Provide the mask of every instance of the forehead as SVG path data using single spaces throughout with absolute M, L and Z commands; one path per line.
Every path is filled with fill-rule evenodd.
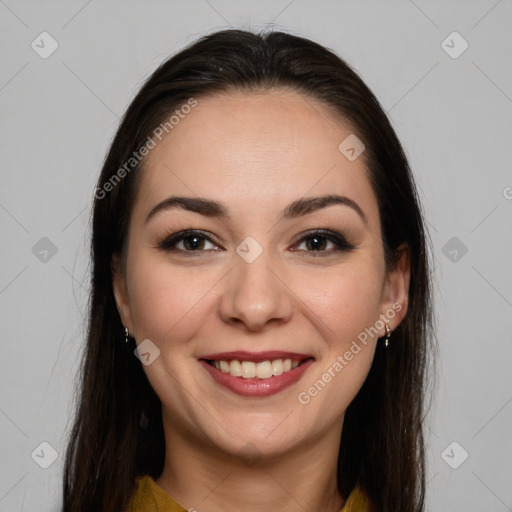
M 299 93 L 287 90 L 274 90 L 263 92 L 226 93 L 197 99 L 197 106 L 181 117 L 171 130 L 146 158 L 139 188 L 137 204 L 146 204 L 146 208 L 172 194 L 209 197 L 240 207 L 263 202 L 269 211 L 302 196 L 335 193 L 349 195 L 355 200 L 366 204 L 369 218 L 377 212 L 376 202 L 368 177 L 364 153 L 352 162 L 339 149 L 340 144 L 354 132 L 349 123 L 331 109 L 316 100 Z

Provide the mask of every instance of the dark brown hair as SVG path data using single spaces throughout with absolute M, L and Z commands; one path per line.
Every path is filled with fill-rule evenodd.
M 372 367 L 366 381 L 346 412 L 338 461 L 338 487 L 345 498 L 358 483 L 368 494 L 380 512 L 420 512 L 424 510 L 425 490 L 425 442 L 424 437 L 425 399 L 435 354 L 427 235 L 415 186 L 404 151 L 380 103 L 355 72 L 333 52 L 307 39 L 280 32 L 256 33 L 239 30 L 225 30 L 203 37 L 166 61 L 152 74 L 131 103 L 115 135 L 99 178 L 93 213 L 92 240 L 92 271 L 87 344 L 83 354 L 76 412 L 66 453 L 63 487 L 63 511 L 68 512 L 119 512 L 126 509 L 137 476 L 146 473 L 157 479 L 163 469 L 165 450 L 160 401 L 147 380 L 140 361 L 133 354 L 134 344 L 126 347 L 121 320 L 114 300 L 111 263 L 114 254 L 123 256 L 138 177 L 143 169 L 144 159 L 114 182 L 113 177 L 147 141 L 157 126 L 191 98 L 199 100 L 210 94 L 287 88 L 319 101 L 348 121 L 364 144 L 368 172 L 379 206 L 382 238 L 388 270 L 393 266 L 399 245 L 405 242 L 410 247 L 411 271 L 408 314 L 393 334 L 388 350 L 378 343 Z

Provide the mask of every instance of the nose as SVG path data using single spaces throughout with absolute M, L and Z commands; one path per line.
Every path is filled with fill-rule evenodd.
M 227 276 L 228 282 L 221 299 L 220 308 L 220 314 L 223 321 L 230 324 L 241 324 L 251 331 L 257 331 L 262 329 L 269 323 L 285 323 L 290 320 L 293 310 L 293 295 L 277 269 L 272 269 L 265 250 L 254 262 L 248 263 L 239 257 L 235 255 L 235 266 Z

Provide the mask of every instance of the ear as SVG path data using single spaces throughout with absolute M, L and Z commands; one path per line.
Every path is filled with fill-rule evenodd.
M 408 297 L 410 278 L 410 250 L 408 244 L 404 243 L 397 248 L 397 257 L 395 265 L 387 273 L 384 284 L 381 305 L 381 317 L 389 326 L 391 330 L 395 330 L 406 315 L 408 308 Z M 381 335 L 385 336 L 385 328 Z
M 117 254 L 114 254 L 112 258 L 111 268 L 112 272 L 112 278 L 114 297 L 118 311 L 124 326 L 131 332 L 133 332 L 133 326 L 128 294 L 126 281 L 126 277 L 124 274 L 120 260 Z

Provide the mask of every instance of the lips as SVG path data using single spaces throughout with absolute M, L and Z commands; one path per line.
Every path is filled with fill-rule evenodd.
M 220 360 L 229 361 L 234 360 L 255 362 L 255 363 L 268 360 L 285 359 L 289 359 L 301 362 L 310 358 L 315 359 L 312 355 L 300 353 L 279 351 L 252 352 L 244 351 L 230 351 L 232 352 L 227 352 L 204 355 L 198 358 L 199 360 L 214 361 L 222 361 Z
M 314 358 L 308 354 L 278 351 L 255 352 L 237 351 L 204 355 L 198 360 L 212 378 L 214 382 L 236 394 L 248 397 L 266 397 L 277 393 L 296 383 L 314 362 Z M 264 372 L 262 377 L 254 377 L 254 366 L 260 366 L 256 373 Z M 273 371 L 269 368 L 272 361 Z

